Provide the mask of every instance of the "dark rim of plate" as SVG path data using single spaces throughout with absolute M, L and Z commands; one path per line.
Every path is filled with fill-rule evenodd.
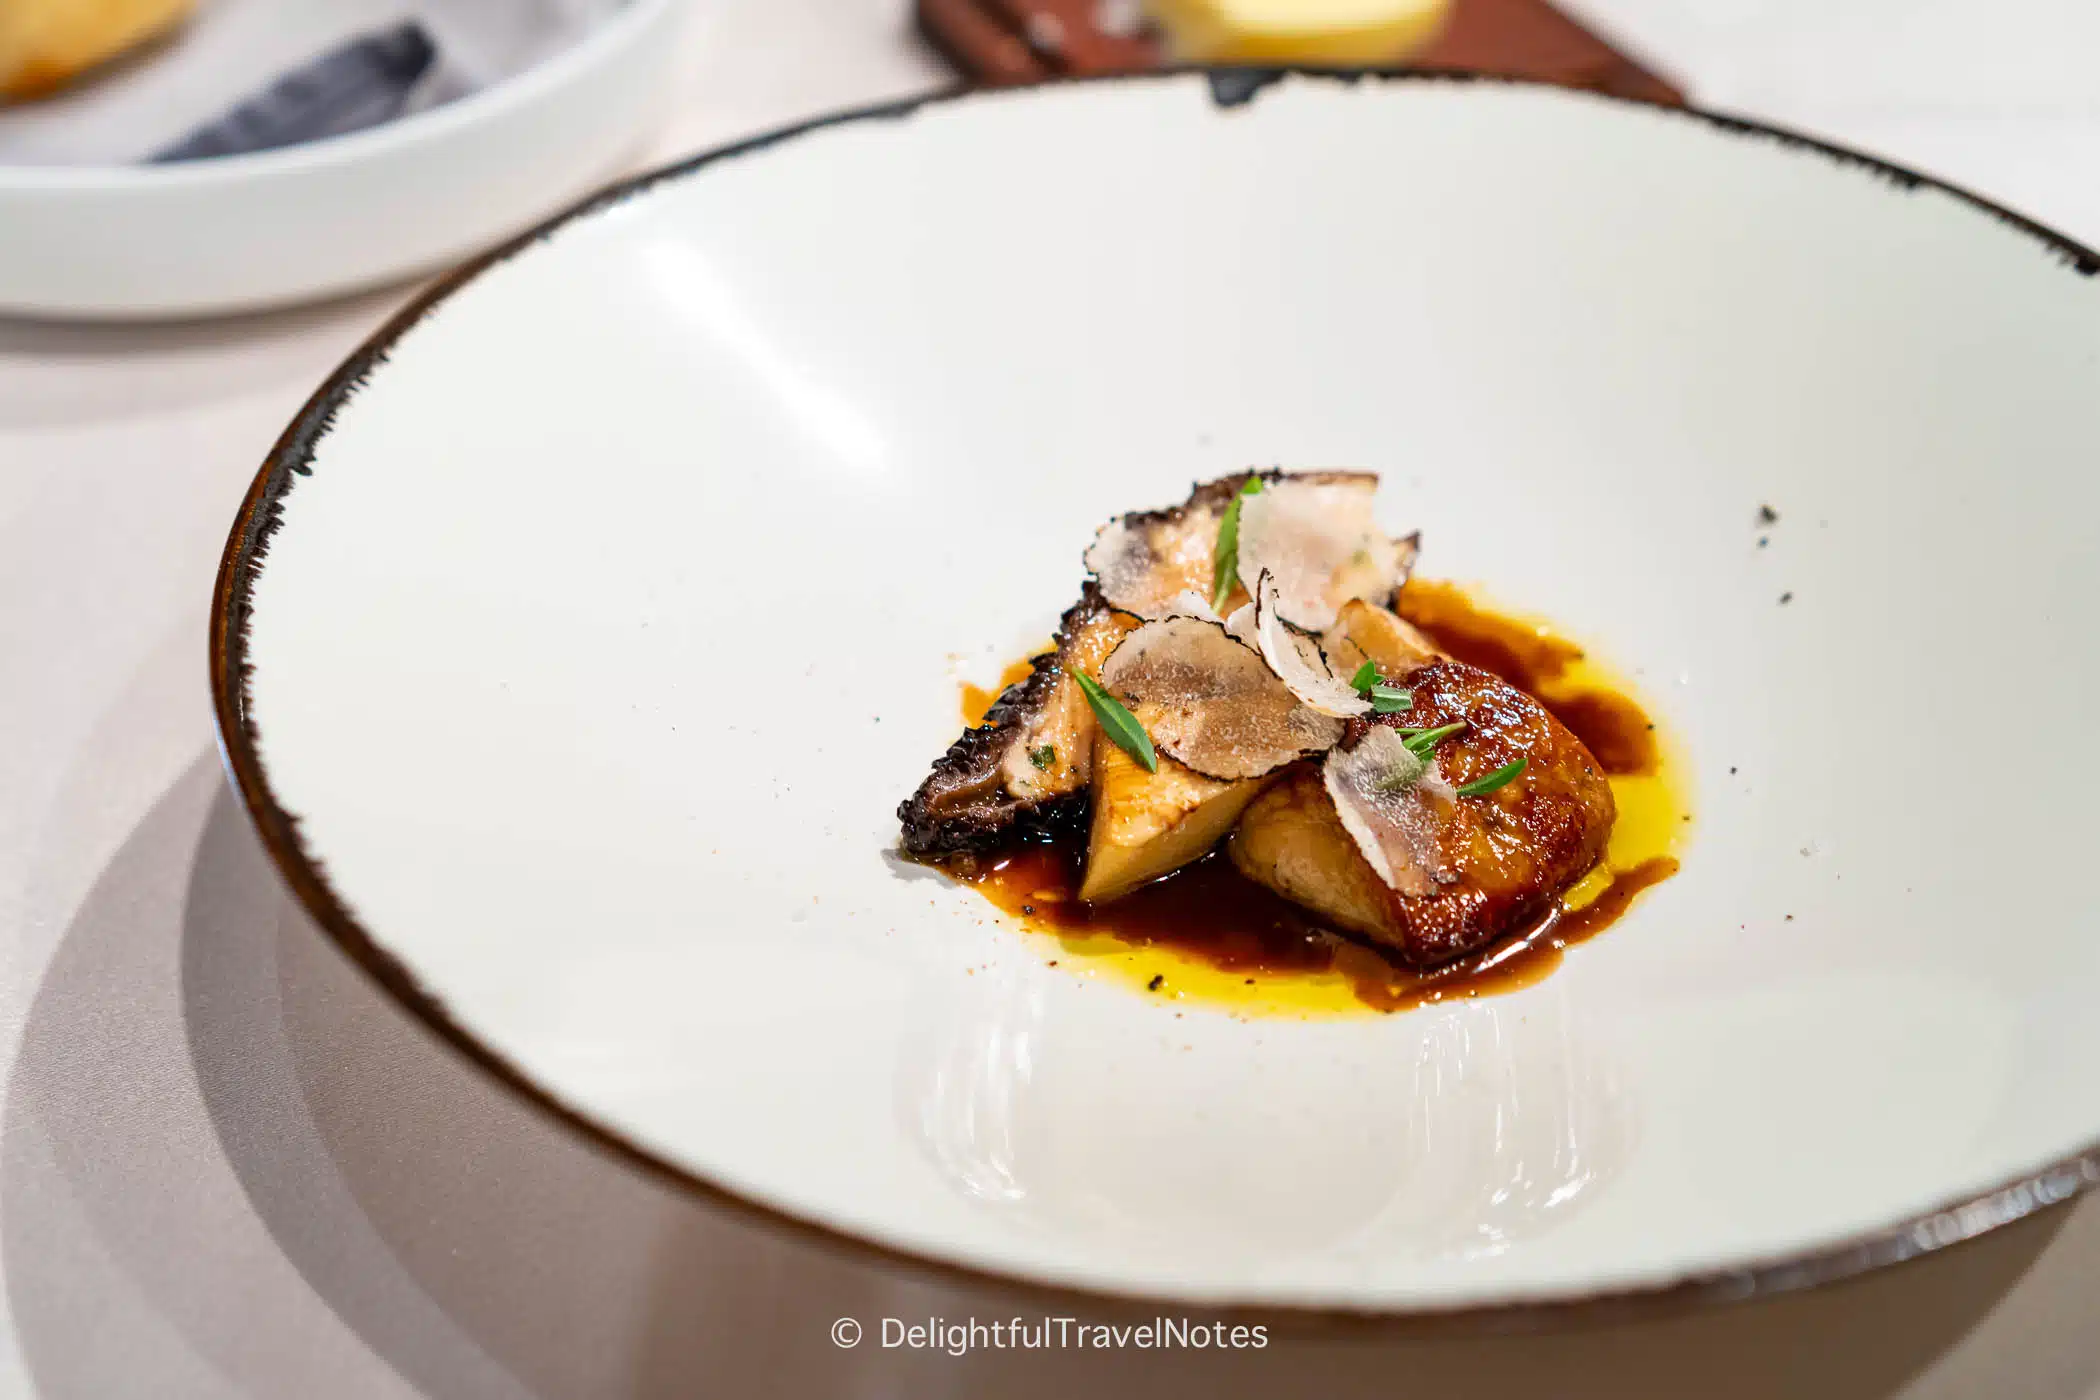
M 632 1166 L 764 1229 L 825 1246 L 850 1258 L 1048 1302 L 1112 1309 L 1168 1303 L 1227 1318 L 1244 1318 L 1296 1329 L 1367 1324 L 1382 1329 L 1517 1328 L 1617 1320 L 1817 1286 L 1932 1253 L 2064 1202 L 2100 1183 L 2100 1144 L 1978 1195 L 1962 1197 L 1890 1227 L 1796 1254 L 1721 1271 L 1564 1297 L 1480 1303 L 1353 1307 L 1272 1303 L 1206 1304 L 1171 1296 L 1048 1283 L 914 1252 L 793 1215 L 737 1194 L 674 1164 L 554 1097 L 453 1020 L 438 999 L 361 926 L 332 888 L 268 783 L 249 717 L 248 611 L 253 586 L 281 517 L 281 501 L 298 476 L 309 474 L 315 449 L 336 415 L 404 334 L 467 283 L 570 223 L 708 166 L 843 123 L 902 119 L 924 107 L 964 101 L 987 90 L 958 87 L 908 99 L 838 112 L 731 144 L 611 185 L 436 281 L 370 337 L 314 393 L 271 449 L 244 498 L 221 559 L 208 626 L 214 715 L 225 763 L 268 853 L 307 912 L 356 964 L 440 1039 L 520 1096 Z M 2100 253 L 1974 193 L 1879 158 L 1761 122 L 1615 95 L 1580 93 L 1590 100 L 1644 108 L 1741 137 L 1763 140 L 1863 170 L 1906 191 L 1930 189 L 1952 196 L 2012 227 L 2081 277 L 2100 275 Z M 1291 75 L 1344 82 L 1477 83 L 1535 89 L 1551 85 L 1466 71 L 1289 66 L 1196 69 L 1060 78 L 1005 91 L 1134 82 L 1172 83 L 1201 73 L 1219 107 L 1241 106 Z

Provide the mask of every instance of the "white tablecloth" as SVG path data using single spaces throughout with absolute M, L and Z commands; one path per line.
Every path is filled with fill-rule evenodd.
M 207 708 L 204 639 L 210 583 L 229 520 L 257 462 L 308 390 L 403 297 L 398 291 L 319 308 L 209 325 L 119 330 L 0 323 L 0 1235 L 0 1394 L 81 1397 L 938 1396 L 1108 1394 L 1391 1396 L 2100 1396 L 2100 1202 L 2090 1201 L 1908 1267 L 1828 1290 L 1657 1321 L 1507 1338 L 1349 1334 L 1286 1339 L 1256 1353 L 934 1353 L 832 1346 L 833 1318 L 1008 1316 L 1013 1302 L 887 1272 L 736 1224 L 582 1146 L 429 1041 L 292 914 L 222 785 Z M 1684 79 L 1698 100 L 1832 135 L 1944 175 L 2100 245 L 2100 5 L 2081 0 L 1586 0 L 1581 6 Z M 827 108 L 911 92 L 945 76 L 907 32 L 899 0 L 702 0 L 677 116 L 648 162 Z

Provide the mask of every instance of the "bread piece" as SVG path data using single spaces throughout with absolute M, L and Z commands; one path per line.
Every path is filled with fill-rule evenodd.
M 0 101 L 26 100 L 44 96 L 69 84 L 81 74 L 167 31 L 194 10 L 195 0 L 0 0 Z

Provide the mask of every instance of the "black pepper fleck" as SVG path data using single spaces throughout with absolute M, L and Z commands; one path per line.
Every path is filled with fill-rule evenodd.
M 1756 517 L 1759 524 L 1768 526 L 1776 523 L 1780 518 L 1778 513 L 1768 504 L 1760 504 Z
M 1033 915 L 1035 911 L 1034 907 L 1028 903 L 1021 906 L 1021 912 L 1025 915 Z
M 1732 775 L 1735 775 L 1738 771 L 1738 767 L 1731 766 L 1728 772 Z
M 1164 974 L 1156 974 L 1147 985 L 1147 991 L 1157 991 L 1162 985 L 1164 981 Z
M 1780 605 L 1785 605 L 1791 602 L 1793 595 L 1791 591 L 1781 593 L 1779 600 Z

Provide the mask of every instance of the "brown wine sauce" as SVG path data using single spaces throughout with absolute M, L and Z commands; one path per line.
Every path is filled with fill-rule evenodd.
M 981 687 L 968 682 L 962 683 L 960 701 L 961 717 L 966 728 L 980 725 L 991 708 L 1007 688 L 1026 679 L 1033 670 L 1033 657 L 1025 657 L 1008 664 L 992 687 Z
M 950 872 L 1023 926 L 1056 941 L 1045 955 L 1081 973 L 1134 983 L 1149 994 L 1213 1004 L 1238 1012 L 1308 1015 L 1395 1011 L 1450 1000 L 1502 993 L 1535 984 L 1561 963 L 1564 950 L 1607 929 L 1649 888 L 1677 872 L 1677 854 L 1690 822 L 1680 770 L 1641 703 L 1582 650 L 1539 623 L 1492 609 L 1455 584 L 1417 579 L 1402 589 L 1398 611 L 1450 655 L 1495 673 L 1541 700 L 1595 754 L 1611 780 L 1620 812 L 1603 862 L 1517 931 L 1473 954 L 1426 973 L 1399 965 L 1365 941 L 1324 928 L 1316 915 L 1242 876 L 1221 849 L 1109 905 L 1091 906 L 1077 900 L 1085 832 L 1055 841 L 1032 840 L 950 867 Z M 1029 674 L 1026 659 L 1009 666 L 994 689 L 964 686 L 965 721 L 977 723 L 1004 687 Z

